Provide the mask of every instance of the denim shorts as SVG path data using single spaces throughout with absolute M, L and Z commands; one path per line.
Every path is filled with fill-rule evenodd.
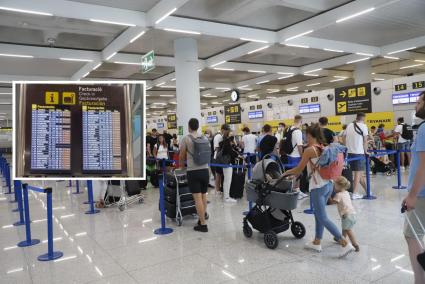
M 365 171 L 365 160 L 363 159 L 359 160 L 351 161 L 349 163 L 351 171 Z M 361 157 L 365 157 L 365 155 L 363 154 L 356 154 L 348 153 L 348 158 L 354 158 Z
M 410 143 L 408 140 L 407 142 L 401 143 L 397 143 L 397 148 L 398 150 L 409 151 L 410 149 Z
M 342 230 L 351 230 L 356 223 L 356 218 L 355 214 L 347 214 L 343 216 L 342 215 L 341 222 Z

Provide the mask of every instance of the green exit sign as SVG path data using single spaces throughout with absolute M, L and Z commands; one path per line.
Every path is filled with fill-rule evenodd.
M 142 66 L 141 69 L 142 73 L 146 73 L 154 69 L 155 67 L 155 63 L 154 59 L 155 59 L 154 51 L 153 50 L 142 56 L 141 61 Z

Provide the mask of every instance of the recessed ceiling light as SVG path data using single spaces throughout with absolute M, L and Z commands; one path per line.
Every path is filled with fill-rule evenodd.
M 247 41 L 262 43 L 268 43 L 268 41 L 255 39 L 245 38 L 240 38 L 240 40 Z
M 304 74 L 309 73 L 311 73 L 323 70 L 323 68 L 316 68 L 318 69 L 308 70 L 310 71 L 305 71 Z
M 174 97 L 174 95 L 171 95 L 164 94 L 160 95 L 160 97 Z
M 425 60 L 413 60 L 416 62 L 420 62 L 425 63 Z
M 163 85 L 167 82 L 162 82 L 156 85 L 158 87 Z
M 371 8 L 364 10 L 354 14 L 350 15 L 346 17 L 341 18 L 337 20 L 336 19 L 336 23 L 340 23 L 345 21 L 362 15 L 373 11 L 376 9 L 373 7 L 371 7 Z
M 341 81 L 347 79 L 345 78 L 340 78 L 338 79 L 331 80 L 328 82 L 336 82 Z
M 262 81 L 255 83 L 258 84 L 262 84 L 270 82 L 270 80 L 264 80 L 266 81 Z
M 73 58 L 60 58 L 60 60 L 65 61 L 69 61 L 84 62 L 91 62 L 94 60 L 89 59 Z
M 216 67 L 218 68 L 213 68 L 214 70 L 223 71 L 234 71 L 234 69 L 230 68 L 220 68 Z
M 383 58 L 395 60 L 399 60 L 401 58 L 390 56 L 383 56 Z
M 349 77 L 345 76 L 338 76 L 336 75 L 332 77 L 337 78 L 347 79 Z
M 322 84 L 318 82 L 319 83 L 314 83 L 308 84 L 305 86 L 314 86 Z
M 101 63 L 100 63 L 96 65 L 92 70 L 95 70 L 103 64 Z
M 190 34 L 199 35 L 202 33 L 195 31 L 185 30 L 175 29 L 169 28 L 165 28 L 162 30 L 173 32 L 181 33 Z
M 157 24 L 158 24 L 173 13 L 178 9 L 176 7 L 174 8 L 165 14 L 154 23 Z
M 130 40 L 130 43 L 132 43 L 142 36 L 143 35 L 145 34 L 145 31 L 143 31 Z
M 226 61 L 222 61 L 217 63 L 216 63 L 212 65 L 211 66 L 211 67 L 215 67 L 221 64 L 226 63 Z
M 272 96 L 266 96 L 266 99 L 275 99 L 278 97 Z
M 416 47 L 411 47 L 407 48 L 399 50 L 394 51 L 387 53 L 389 55 L 398 53 L 414 49 L 416 49 Z
M 332 52 L 343 53 L 344 51 L 343 50 L 339 50 L 335 49 L 324 48 L 323 50 Z
M 98 19 L 90 19 L 91 22 L 93 22 L 109 24 L 124 26 L 132 26 L 132 27 L 136 26 L 135 24 L 120 22 L 111 21 Z
M 246 70 L 250 73 L 266 73 L 266 71 L 260 70 Z
M 371 58 L 369 57 L 365 57 L 367 58 L 363 58 L 347 62 L 346 64 L 350 64 L 363 61 L 368 60 Z
M 415 65 L 411 65 L 400 67 L 400 69 L 404 69 L 418 67 L 424 65 L 422 64 L 413 64 Z
M 132 65 L 142 65 L 141 63 L 135 62 L 129 62 L 117 61 L 112 62 L 115 64 L 119 64 Z
M 31 55 L 27 55 L 13 54 L 0 54 L 0 56 L 6 57 L 10 57 L 25 58 L 33 58 L 35 57 Z
M 318 74 L 314 74 L 306 73 L 308 74 L 305 73 L 302 75 L 307 76 L 316 77 L 320 76 Z
M 382 78 L 373 78 L 373 80 L 379 81 L 383 81 L 386 79 Z
M 309 46 L 305 45 L 290 44 L 285 43 L 287 44 L 284 45 L 291 47 L 305 48 L 309 48 Z
M 286 75 L 288 76 L 279 77 L 278 80 L 280 80 L 292 77 L 295 75 Z
M 105 59 L 108 60 L 110 59 L 118 53 L 116 52 L 114 52 Z
M 266 46 L 252 50 L 247 53 L 247 54 L 251 54 L 257 52 L 268 48 L 270 46 L 268 45 Z
M 375 55 L 372 54 L 359 52 L 356 52 L 357 55 L 367 56 L 371 57 Z
M 85 73 L 82 77 L 83 78 L 87 77 L 90 73 L 91 72 L 89 72 Z
M 286 41 L 284 42 L 292 40 L 296 38 L 301 37 L 308 34 L 312 33 L 314 30 L 310 30 L 305 32 L 304 32 L 288 38 L 284 40 Z
M 24 13 L 37 15 L 48 16 L 53 16 L 53 14 L 44 12 L 37 11 L 31 10 L 20 9 L 8 7 L 5 7 L 1 6 L 0 9 L 1 10 L 9 11 L 14 12 Z

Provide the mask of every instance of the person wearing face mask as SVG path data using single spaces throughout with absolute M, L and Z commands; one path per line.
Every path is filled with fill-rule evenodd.
M 425 164 L 425 122 L 424 120 L 418 127 L 416 138 L 413 143 L 411 149 L 411 159 L 408 183 L 407 189 L 409 192 L 407 196 L 402 203 L 402 207 L 407 210 L 406 221 L 404 228 L 404 233 L 408 248 L 411 264 L 414 274 L 415 284 L 425 283 L 425 273 L 420 264 L 418 263 L 417 256 L 423 252 L 419 241 L 422 242 L 425 233 L 421 224 L 419 223 L 425 224 L 425 176 L 424 172 Z M 425 120 L 425 96 L 425 92 L 422 92 L 416 104 L 416 117 Z M 412 226 L 407 223 L 408 219 Z M 417 241 L 415 233 L 419 239 Z M 418 219 L 414 216 L 417 215 Z

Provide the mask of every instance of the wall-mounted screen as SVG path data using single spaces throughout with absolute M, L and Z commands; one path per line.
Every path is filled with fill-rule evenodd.
M 392 97 L 393 105 L 403 104 L 416 103 L 417 99 L 418 100 L 420 93 L 421 92 L 411 92 L 409 93 L 397 94 L 393 94 Z
M 263 111 L 252 111 L 248 112 L 248 118 L 251 119 L 256 119 L 263 118 L 264 114 Z
M 316 113 L 321 111 L 321 109 L 320 104 L 312 104 L 308 105 L 303 105 L 299 106 L 299 113 L 301 114 L 312 113 Z
M 218 121 L 218 117 L 216 116 L 207 116 L 207 123 L 217 123 Z

